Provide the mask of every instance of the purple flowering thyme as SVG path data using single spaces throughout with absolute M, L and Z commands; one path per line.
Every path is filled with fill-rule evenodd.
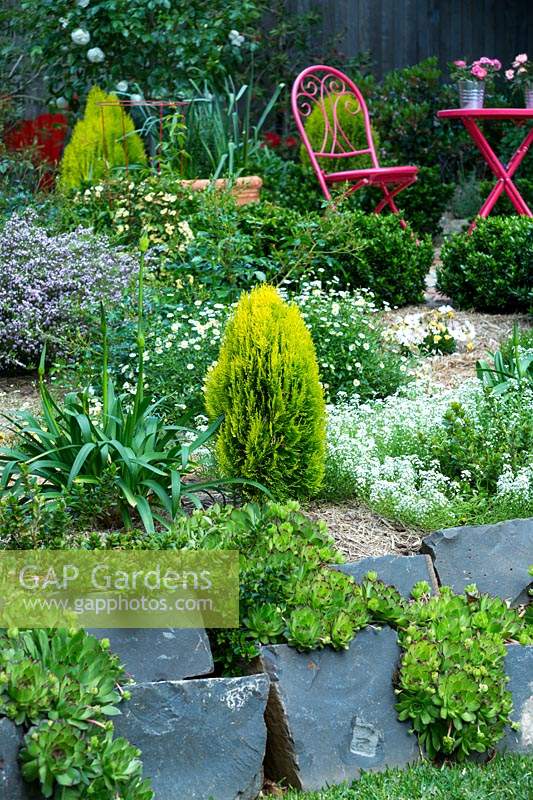
M 38 225 L 35 212 L 29 211 L 21 215 L 16 214 L 7 220 L 0 232 L 0 372 L 34 368 L 38 363 L 45 341 L 49 352 L 58 353 L 69 337 L 76 335 L 89 314 L 98 307 L 101 299 L 106 306 L 119 301 L 125 288 L 136 273 L 137 265 L 135 258 L 110 244 L 106 238 L 80 228 L 70 233 L 51 234 Z

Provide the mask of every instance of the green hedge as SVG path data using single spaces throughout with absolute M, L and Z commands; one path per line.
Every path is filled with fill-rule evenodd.
M 412 229 L 403 230 L 395 216 L 368 214 L 359 211 L 330 213 L 319 218 L 314 232 L 310 263 L 317 276 L 328 282 L 337 277 L 341 287 L 369 288 L 379 301 L 400 306 L 423 301 L 425 277 L 431 266 L 433 255 L 432 243 L 429 235 L 418 240 Z
M 533 223 L 528 217 L 494 217 L 479 221 L 472 234 L 464 233 L 453 236 L 444 245 L 442 251 L 442 265 L 437 272 L 437 287 L 439 291 L 449 296 L 458 307 L 490 312 L 524 312 L 533 309 Z

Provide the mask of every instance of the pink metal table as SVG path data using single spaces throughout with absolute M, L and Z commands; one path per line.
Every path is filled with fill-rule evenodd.
M 495 109 L 484 108 L 480 109 L 449 109 L 438 112 L 438 117 L 443 118 L 460 119 L 481 153 L 486 162 L 498 180 L 477 215 L 485 219 L 489 215 L 502 193 L 506 193 L 514 207 L 520 215 L 533 217 L 533 214 L 519 192 L 513 181 L 513 177 L 533 141 L 533 126 L 530 127 L 521 144 L 515 152 L 507 165 L 503 164 L 496 154 L 478 125 L 478 120 L 507 120 L 519 124 L 525 124 L 529 120 L 533 121 L 533 109 L 519 108 L 499 108 Z M 472 231 L 476 223 L 474 219 L 469 230 Z

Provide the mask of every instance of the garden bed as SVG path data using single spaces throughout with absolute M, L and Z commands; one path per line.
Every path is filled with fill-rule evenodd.
M 283 86 L 253 125 L 260 102 L 250 82 L 223 81 L 223 60 L 248 42 L 238 30 L 224 31 L 217 84 L 206 85 L 184 116 L 172 102 L 157 104 L 159 118 L 140 95 L 129 95 L 125 70 L 108 87 L 104 50 L 94 46 L 100 15 L 85 1 L 61 20 L 81 59 L 106 85 L 77 90 L 72 132 L 59 167 L 56 189 L 29 200 L 25 157 L 5 156 L 0 177 L 10 190 L 0 201 L 0 373 L 18 376 L 0 378 L 0 414 L 22 413 L 18 435 L 0 418 L 0 549 L 27 553 L 36 548 L 56 565 L 61 551 L 147 562 L 164 552 L 210 558 L 221 550 L 239 553 L 234 595 L 235 626 L 225 627 L 194 617 L 194 630 L 136 628 L 81 631 L 14 628 L 0 634 L 0 794 L 7 778 L 25 798 L 26 782 L 40 782 L 43 794 L 85 798 L 87 793 L 152 800 L 150 778 L 158 799 L 257 800 L 265 774 L 279 786 L 321 791 L 316 800 L 417 793 L 420 785 L 454 794 L 459 773 L 421 766 L 373 777 L 364 772 L 414 764 L 422 752 L 437 764 L 491 757 L 498 748 L 530 753 L 533 608 L 529 602 L 533 556 L 533 337 L 530 328 L 532 241 L 530 220 L 495 216 L 463 236 L 463 222 L 441 219 L 447 237 L 437 251 L 439 220 L 453 193 L 452 181 L 476 166 L 463 137 L 459 159 L 448 130 L 434 124 L 433 113 L 450 95 L 434 60 L 386 78 L 380 86 L 364 74 L 379 151 L 389 163 L 420 164 L 419 181 L 401 196 L 408 229 L 391 216 L 366 213 L 373 206 L 370 188 L 326 209 L 295 137 L 260 134 Z M 260 174 L 264 189 L 258 202 L 240 208 L 224 191 L 188 192 L 183 180 L 216 176 L 225 182 L 240 174 Z M 461 773 L 461 789 L 515 784 L 529 792 L 531 777 L 520 760 L 496 760 L 495 775 L 467 765 Z M 361 117 L 349 113 L 350 132 L 359 140 Z M 323 789 L 362 777 L 357 787 Z
M 8 434 L 9 423 L 3 415 L 10 416 L 14 414 L 18 411 L 24 410 L 34 412 L 38 411 L 40 407 L 36 374 L 29 375 L 10 377 L 4 377 L 0 376 L 0 440 Z
M 532 327 L 532 317 L 521 314 L 484 314 L 479 312 L 456 310 L 455 315 L 458 323 L 472 325 L 475 330 L 472 349 L 467 351 L 463 347 L 460 351 L 450 354 L 429 356 L 423 360 L 417 372 L 420 376 L 425 377 L 436 384 L 449 388 L 457 387 L 465 380 L 471 378 L 475 373 L 476 362 L 498 349 L 500 344 L 510 337 L 515 323 L 524 328 Z M 384 320 L 391 320 L 427 310 L 427 305 L 410 306 L 383 314 Z M 438 305 L 446 305 L 449 301 L 445 298 L 441 298 Z

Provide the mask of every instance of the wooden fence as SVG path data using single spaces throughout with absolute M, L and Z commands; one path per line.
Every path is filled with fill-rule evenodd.
M 389 70 L 414 64 L 430 56 L 437 56 L 442 66 L 454 59 L 464 57 L 471 59 L 483 56 L 498 57 L 506 66 L 518 52 L 533 51 L 533 0 L 287 0 L 292 13 L 304 14 L 312 10 L 319 11 L 321 18 L 310 46 L 310 57 L 316 58 L 317 53 L 327 54 L 337 49 L 339 62 L 354 57 L 363 52 L 369 52 L 374 62 L 374 72 L 379 77 Z

